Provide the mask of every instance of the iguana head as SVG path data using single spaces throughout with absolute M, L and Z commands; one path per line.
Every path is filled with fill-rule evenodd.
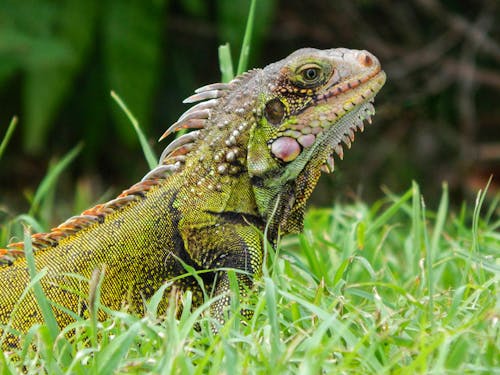
M 271 215 L 277 201 L 281 229 L 286 232 L 301 230 L 304 204 L 311 193 L 322 171 L 333 171 L 333 154 L 343 157 L 342 141 L 350 148 L 355 132 L 359 129 L 363 130 L 363 120 L 371 121 L 370 116 L 374 114 L 373 99 L 385 82 L 386 77 L 376 57 L 366 51 L 342 49 L 319 50 L 307 48 L 299 50 L 284 59 L 263 69 L 261 78 L 266 84 L 262 86 L 255 123 L 250 135 L 248 146 L 247 163 L 260 213 L 267 217 Z

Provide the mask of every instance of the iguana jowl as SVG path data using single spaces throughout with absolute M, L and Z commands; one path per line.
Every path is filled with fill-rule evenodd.
M 306 48 L 299 50 L 279 62 L 243 74 L 227 84 L 219 83 L 200 88 L 185 103 L 200 102 L 187 111 L 166 132 L 164 136 L 180 129 L 196 129 L 171 142 L 162 154 L 159 165 L 136 184 L 112 201 L 97 206 L 69 219 L 49 233 L 35 234 L 32 238 L 37 269 L 48 269 L 40 283 L 49 299 L 78 314 L 85 313 L 88 284 L 68 274 L 77 274 L 89 278 L 94 270 L 105 265 L 105 274 L 101 290 L 101 303 L 118 310 L 125 301 L 136 313 L 142 313 L 144 301 L 168 280 L 186 273 L 183 263 L 200 270 L 230 268 L 246 271 L 237 275 L 242 293 L 252 286 L 254 277 L 260 275 L 263 255 L 263 233 L 265 228 L 270 243 L 275 243 L 278 235 L 301 231 L 305 205 L 322 171 L 333 171 L 333 154 L 343 155 L 342 141 L 350 147 L 357 129 L 363 130 L 363 121 L 374 115 L 373 98 L 385 82 L 385 76 L 376 57 L 365 51 L 342 49 L 319 50 Z M 11 244 L 0 259 L 0 321 L 22 332 L 43 319 L 33 294 L 28 292 L 11 320 L 11 313 L 30 280 L 21 244 Z M 201 274 L 207 291 L 227 295 L 211 307 L 216 319 L 223 320 L 223 310 L 229 303 L 229 282 L 227 272 L 220 270 Z M 193 277 L 189 276 L 174 282 L 180 290 L 192 289 L 194 304 L 203 302 L 203 291 Z M 70 314 L 53 308 L 58 322 L 62 327 L 73 320 Z

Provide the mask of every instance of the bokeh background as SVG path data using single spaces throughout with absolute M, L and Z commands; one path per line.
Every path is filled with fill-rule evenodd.
M 156 144 L 157 137 L 188 108 L 180 102 L 197 87 L 220 80 L 218 46 L 229 41 L 234 60 L 238 58 L 249 6 L 249 0 L 129 0 L 1 0 L 0 5 L 0 135 L 4 134 L 13 115 L 19 116 L 19 125 L 0 164 L 0 206 L 9 215 L 29 207 L 29 199 L 54 159 L 59 158 L 81 141 L 84 149 L 62 177 L 55 194 L 56 207 L 70 206 L 69 211 L 80 211 L 90 201 L 113 196 L 142 177 L 147 172 L 147 165 L 132 127 L 126 117 L 110 96 L 110 90 L 116 91 L 138 119 L 158 155 L 167 143 Z M 379 57 L 388 76 L 387 84 L 376 100 L 377 116 L 337 166 L 334 175 L 325 175 L 313 197 L 313 205 L 330 205 L 336 200 L 363 199 L 373 201 L 383 196 L 386 189 L 399 194 L 409 188 L 413 179 L 418 182 L 427 201 L 434 202 L 439 198 L 443 181 L 447 181 L 455 205 L 473 197 L 478 189 L 485 186 L 490 175 L 495 175 L 489 192 L 498 192 L 500 165 L 500 2 L 496 0 L 376 0 L 258 0 L 249 67 L 260 67 L 284 57 L 296 49 L 307 46 L 321 48 L 344 47 L 369 50 Z

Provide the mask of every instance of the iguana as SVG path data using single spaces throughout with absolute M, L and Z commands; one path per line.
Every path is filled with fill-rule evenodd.
M 69 274 L 78 274 L 89 280 L 95 269 L 106 266 L 101 289 L 101 303 L 113 309 L 121 309 L 124 303 L 135 313 L 144 313 L 144 303 L 163 283 L 186 273 L 186 264 L 196 270 L 214 270 L 200 274 L 206 291 L 221 298 L 211 305 L 211 312 L 218 321 L 224 321 L 225 309 L 230 303 L 230 287 L 227 269 L 235 269 L 241 295 L 252 288 L 254 278 L 260 276 L 263 259 L 263 233 L 267 233 L 267 240 L 274 245 L 279 235 L 302 231 L 305 205 L 322 171 L 331 172 L 334 168 L 334 153 L 343 158 L 342 142 L 350 148 L 355 132 L 374 114 L 373 99 L 384 84 L 386 77 L 377 58 L 368 52 L 341 48 L 325 50 L 306 48 L 297 51 L 285 58 L 262 69 L 251 70 L 226 83 L 216 83 L 199 88 L 184 103 L 198 103 L 190 108 L 165 133 L 162 138 L 181 129 L 193 129 L 168 144 L 160 158 L 159 165 L 144 176 L 142 180 L 110 201 L 87 210 L 46 233 L 33 234 L 32 239 L 37 270 L 47 269 L 41 283 L 44 292 L 55 304 L 53 308 L 58 324 L 62 327 L 74 320 L 68 310 L 80 315 L 86 313 L 89 284 Z M 0 252 L 0 324 L 9 325 L 23 334 L 35 323 L 42 321 L 41 313 L 32 291 L 22 299 L 15 314 L 11 316 L 15 306 L 30 281 L 22 243 L 13 243 Z M 178 291 L 192 290 L 194 307 L 200 305 L 204 298 L 203 289 L 192 275 L 175 280 L 173 284 Z

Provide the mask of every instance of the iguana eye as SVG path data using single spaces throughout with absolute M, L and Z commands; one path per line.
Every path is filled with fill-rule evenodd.
M 307 64 L 301 67 L 300 72 L 301 76 L 305 83 L 310 84 L 316 83 L 321 77 L 322 75 L 322 71 L 320 66 L 316 64 Z
M 317 68 L 312 68 L 312 67 L 304 70 L 302 73 L 303 78 L 307 81 L 314 81 L 318 78 L 319 74 L 319 69 Z
M 320 65 L 313 63 L 307 63 L 300 67 L 296 72 L 295 85 L 302 87 L 314 87 L 318 85 L 325 80 L 325 76 L 326 72 L 324 70 Z
M 285 115 L 285 105 L 279 99 L 275 98 L 267 102 L 265 106 L 264 113 L 266 118 L 271 124 L 275 125 L 279 125 L 282 121 Z

